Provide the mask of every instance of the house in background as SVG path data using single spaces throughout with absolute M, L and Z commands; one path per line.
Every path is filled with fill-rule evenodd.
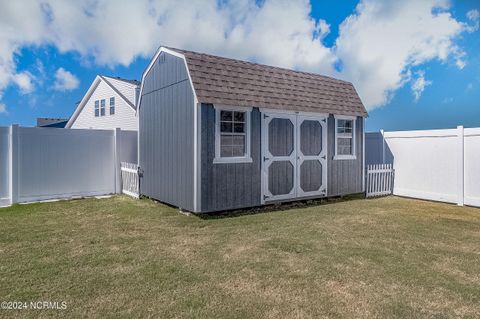
M 139 92 L 139 82 L 135 80 L 127 80 L 116 77 L 111 77 L 98 75 L 95 79 L 82 99 L 78 104 L 73 114 L 66 125 L 66 128 L 79 129 L 112 129 L 119 128 L 123 130 L 138 130 L 138 121 L 136 117 L 136 104 Z
M 138 106 L 139 126 L 139 165 L 143 173 L 141 179 L 141 194 L 192 212 L 209 212 L 244 208 L 285 201 L 352 194 L 364 192 L 364 118 L 368 115 L 352 83 L 320 75 L 257 64 L 182 50 L 160 47 L 143 74 Z
M 37 127 L 59 128 L 64 128 L 66 125 L 68 121 L 68 119 L 56 118 L 37 118 Z

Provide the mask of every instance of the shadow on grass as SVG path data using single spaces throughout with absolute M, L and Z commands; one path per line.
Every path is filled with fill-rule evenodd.
M 248 215 L 253 215 L 265 213 L 270 213 L 290 210 L 293 209 L 305 208 L 323 205 L 327 205 L 342 202 L 353 200 L 365 199 L 365 194 L 360 193 L 351 195 L 335 197 L 311 199 L 299 200 L 289 202 L 277 203 L 268 205 L 249 208 L 233 210 L 205 213 L 192 213 L 192 215 L 198 218 L 206 220 L 213 219 L 233 218 Z

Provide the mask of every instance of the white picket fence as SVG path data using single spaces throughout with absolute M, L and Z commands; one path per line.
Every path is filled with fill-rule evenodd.
M 394 170 L 392 164 L 376 164 L 372 165 L 367 165 L 366 180 L 366 197 L 371 197 L 388 195 L 392 194 L 394 181 Z
M 121 162 L 121 169 L 122 193 L 139 199 L 139 182 L 138 165 L 133 163 Z

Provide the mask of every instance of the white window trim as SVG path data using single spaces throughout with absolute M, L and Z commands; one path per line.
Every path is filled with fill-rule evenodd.
M 95 117 L 100 117 L 100 100 L 95 100 L 94 103 L 94 117 L 97 118 Z M 97 116 L 97 112 L 98 110 L 98 114 Z M 98 109 L 97 107 L 98 104 Z
M 357 158 L 356 155 L 356 117 L 352 116 L 348 116 L 334 115 L 335 121 L 335 128 L 334 135 L 335 147 L 334 160 L 354 160 Z M 338 141 L 337 143 L 338 120 L 352 120 L 353 124 L 352 131 L 352 151 L 353 155 L 339 155 L 337 152 L 337 147 Z
M 111 116 L 115 115 L 116 107 L 116 100 L 114 96 L 109 98 L 109 110 L 108 115 L 110 116 L 111 114 Z M 111 113 L 112 107 L 113 106 L 113 112 L 114 110 L 113 114 Z M 113 105 L 112 104 L 112 98 L 113 100 Z
M 252 107 L 239 107 L 219 105 L 214 105 L 215 110 L 216 114 L 215 119 L 215 157 L 213 161 L 214 164 L 231 163 L 252 163 L 253 161 L 251 157 L 251 115 Z M 245 112 L 246 117 L 245 126 L 246 151 L 246 155 L 241 157 L 220 157 L 220 111 L 226 111 L 232 111 Z

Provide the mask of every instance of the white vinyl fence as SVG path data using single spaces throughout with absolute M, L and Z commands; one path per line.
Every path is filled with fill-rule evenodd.
M 455 203 L 462 205 L 480 206 L 480 128 L 464 128 L 460 126 L 454 129 L 370 133 L 366 133 L 366 164 L 381 164 L 385 163 L 392 164 L 395 171 L 395 179 L 393 193 L 397 195 L 423 199 Z
M 366 178 L 366 197 L 372 197 L 388 195 L 392 194 L 394 182 L 394 172 L 392 164 L 378 164 L 374 165 L 367 165 Z
M 9 127 L 0 127 L 0 207 L 8 205 L 10 203 L 9 190 L 9 156 L 8 158 L 9 152 Z
M 139 191 L 139 180 L 138 165 L 133 163 L 121 162 L 121 171 L 122 189 L 122 193 L 123 193 L 136 198 L 139 198 L 140 194 Z
M 120 192 L 120 161 L 136 158 L 136 132 L 116 130 L 94 130 L 39 128 L 25 128 L 14 125 L 8 128 L 0 127 L 0 205 L 54 199 L 112 194 Z

